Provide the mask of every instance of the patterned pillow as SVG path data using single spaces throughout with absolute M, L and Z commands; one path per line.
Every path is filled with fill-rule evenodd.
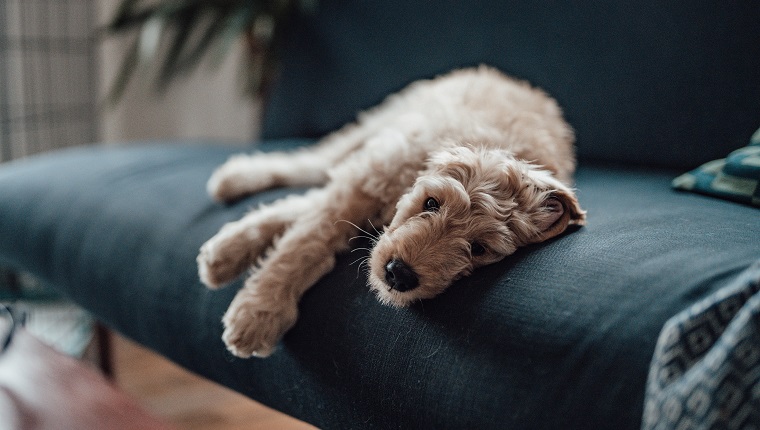
M 729 154 L 727 158 L 711 161 L 697 168 L 674 179 L 672 185 L 675 189 L 692 191 L 760 207 L 760 129 L 758 129 L 752 137 L 748 146 L 739 149 Z

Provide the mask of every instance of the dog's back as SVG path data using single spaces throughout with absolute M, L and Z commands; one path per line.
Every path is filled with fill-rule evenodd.
M 519 158 L 538 164 L 553 172 L 563 182 L 570 183 L 575 166 L 573 130 L 563 118 L 561 110 L 556 101 L 541 90 L 533 87 L 526 82 L 514 79 L 490 67 L 481 67 L 458 70 L 430 80 L 417 81 L 398 93 L 388 97 L 381 105 L 365 112 L 359 116 L 359 126 L 377 131 L 389 128 L 400 130 L 420 149 L 429 153 L 442 147 L 468 145 L 480 147 L 509 149 Z

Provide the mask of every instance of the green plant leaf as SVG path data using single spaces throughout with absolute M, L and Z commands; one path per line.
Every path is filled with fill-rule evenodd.
M 139 52 L 140 46 L 139 37 L 136 37 L 124 58 L 120 67 L 119 72 L 114 80 L 108 95 L 106 98 L 108 104 L 112 106 L 116 104 L 122 98 L 130 79 L 132 76 L 138 65 Z
M 165 89 L 168 84 L 175 75 L 180 74 L 181 70 L 179 66 L 183 50 L 188 43 L 199 15 L 199 11 L 195 8 L 188 8 L 179 11 L 171 17 L 171 23 L 173 28 L 172 37 L 168 51 L 162 65 L 159 77 L 158 86 L 160 90 Z
M 209 51 L 211 45 L 220 38 L 225 28 L 226 19 L 231 14 L 231 9 L 227 8 L 220 8 L 220 9 L 209 12 L 208 22 L 199 39 L 196 43 L 194 47 L 190 48 L 179 66 L 185 70 L 189 70 L 197 66 L 205 53 Z
M 156 55 L 159 49 L 162 36 L 165 26 L 164 20 L 157 16 L 153 16 L 143 24 L 138 39 L 138 44 L 139 48 L 137 61 L 140 63 L 149 63 Z

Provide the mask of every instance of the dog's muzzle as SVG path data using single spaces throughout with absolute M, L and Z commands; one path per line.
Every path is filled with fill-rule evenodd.
M 417 274 L 402 260 L 393 259 L 386 264 L 385 269 L 385 279 L 389 286 L 396 291 L 403 292 L 411 290 L 415 288 L 419 285 L 419 280 Z

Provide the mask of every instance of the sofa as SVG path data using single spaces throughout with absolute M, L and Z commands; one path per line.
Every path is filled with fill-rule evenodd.
M 221 317 L 243 281 L 212 292 L 199 283 L 195 260 L 199 247 L 225 223 L 237 219 L 253 207 L 304 189 L 275 188 L 226 206 L 212 201 L 204 191 L 210 172 L 241 149 L 206 140 L 126 143 L 122 145 L 83 145 L 0 165 L 0 263 L 32 274 L 93 313 L 104 324 L 198 374 L 320 428 L 416 428 L 605 429 L 674 428 L 687 422 L 708 427 L 729 419 L 739 427 L 758 421 L 758 382 L 751 366 L 732 374 L 733 387 L 748 387 L 727 401 L 723 383 L 715 383 L 697 405 L 688 388 L 668 390 L 705 364 L 705 375 L 719 375 L 720 362 L 711 351 L 725 346 L 727 327 L 738 324 L 756 336 L 759 319 L 735 319 L 756 297 L 760 248 L 760 210 L 750 205 L 672 188 L 671 181 L 679 175 L 746 145 L 760 123 L 760 6 L 753 2 L 673 1 L 578 3 L 495 1 L 472 2 L 407 0 L 340 2 L 321 0 L 315 10 L 292 17 L 283 40 L 278 78 L 266 104 L 261 138 L 251 143 L 251 150 L 288 150 L 310 144 L 409 83 L 460 67 L 488 64 L 542 88 L 558 100 L 577 135 L 578 166 L 574 184 L 589 223 L 548 242 L 529 246 L 458 281 L 442 295 L 401 309 L 384 306 L 369 292 L 364 274 L 355 261 L 366 254 L 367 242 L 351 241 L 356 251 L 339 256 L 337 266 L 302 297 L 299 321 L 269 358 L 236 359 L 221 342 Z M 703 325 L 687 323 L 709 309 L 719 309 L 722 319 L 702 318 Z

